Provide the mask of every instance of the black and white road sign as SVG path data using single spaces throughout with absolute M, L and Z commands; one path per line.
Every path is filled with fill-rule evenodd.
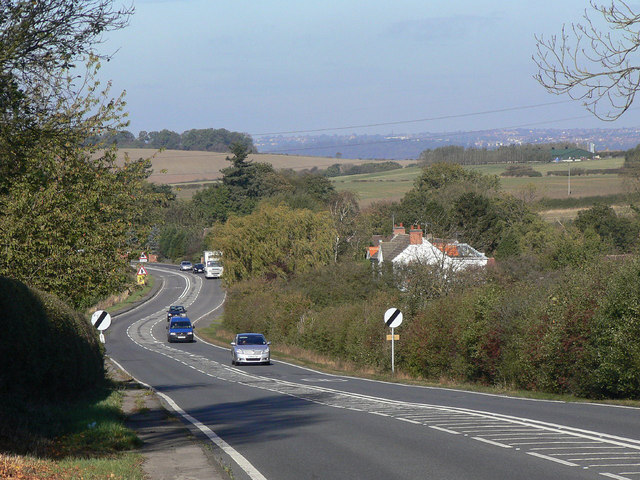
M 402 322 L 403 318 L 402 314 L 400 310 L 396 308 L 390 308 L 385 312 L 384 317 L 384 322 L 387 327 L 394 328 L 398 327 Z
M 102 310 L 98 310 L 92 315 L 91 319 L 91 323 L 100 331 L 106 330 L 110 326 L 111 322 L 111 315 L 107 312 Z

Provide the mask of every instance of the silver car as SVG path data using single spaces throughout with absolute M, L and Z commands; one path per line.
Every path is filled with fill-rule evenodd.
M 270 364 L 270 346 L 271 342 L 267 342 L 263 334 L 255 333 L 242 333 L 236 335 L 235 340 L 231 345 L 232 364 L 235 365 L 243 363 L 251 363 Z

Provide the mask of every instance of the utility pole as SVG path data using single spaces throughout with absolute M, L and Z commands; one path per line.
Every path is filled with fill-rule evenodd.
M 571 179 L 570 172 L 570 166 L 569 164 L 568 175 L 568 195 L 569 197 L 571 193 L 570 180 Z

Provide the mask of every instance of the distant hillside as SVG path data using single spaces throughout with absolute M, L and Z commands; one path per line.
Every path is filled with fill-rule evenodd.
M 450 145 L 492 149 L 506 145 L 563 143 L 564 142 L 578 145 L 588 151 L 592 143 L 597 152 L 627 150 L 640 144 L 640 128 L 616 129 L 505 129 L 487 130 L 479 132 L 463 132 L 375 135 L 308 135 L 286 136 L 265 136 L 253 139 L 255 147 L 262 153 L 280 153 L 296 155 L 333 157 L 337 159 L 386 159 L 390 160 L 417 159 L 422 151 Z
M 232 155 L 228 153 L 173 150 L 160 151 L 153 149 L 121 148 L 117 151 L 122 162 L 126 153 L 132 159 L 152 157 L 153 173 L 149 180 L 154 183 L 163 184 L 173 184 L 216 180 L 222 177 L 220 170 L 231 165 L 225 158 Z M 249 154 L 249 160 L 271 164 L 276 169 L 283 169 L 287 168 L 297 171 L 319 169 L 324 170 L 337 163 L 348 165 L 359 165 L 367 162 L 365 160 L 351 159 L 337 159 L 328 157 L 293 155 L 261 154 Z M 410 162 L 398 162 L 404 166 Z

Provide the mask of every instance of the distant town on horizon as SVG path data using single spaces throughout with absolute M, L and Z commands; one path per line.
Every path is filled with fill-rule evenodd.
M 466 148 L 481 148 L 492 149 L 508 145 L 564 143 L 599 152 L 620 152 L 636 147 L 640 142 L 640 127 L 635 128 L 597 129 L 527 129 L 523 128 L 511 129 L 496 129 L 479 131 L 434 133 L 371 135 L 350 134 L 330 135 L 286 135 L 263 136 L 253 139 L 255 146 L 260 153 L 275 153 L 343 158 L 400 160 L 401 159 L 416 159 L 422 151 L 450 145 L 462 146 Z

